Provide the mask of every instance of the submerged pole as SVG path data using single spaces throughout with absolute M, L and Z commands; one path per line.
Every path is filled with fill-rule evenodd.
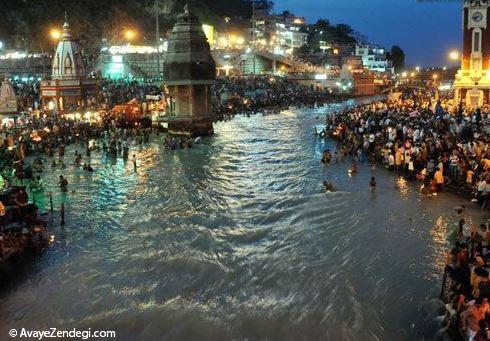
M 65 224 L 65 207 L 63 202 L 61 205 L 61 209 L 60 218 L 61 218 L 60 222 L 61 226 L 64 226 Z

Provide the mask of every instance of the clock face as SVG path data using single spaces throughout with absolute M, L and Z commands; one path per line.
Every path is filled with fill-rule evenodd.
M 483 18 L 483 16 L 482 12 L 476 11 L 478 12 L 474 12 L 472 16 L 472 20 L 475 22 L 480 22 Z

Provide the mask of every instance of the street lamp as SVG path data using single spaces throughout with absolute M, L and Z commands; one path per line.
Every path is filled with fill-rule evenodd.
M 55 52 L 56 50 L 56 45 L 59 40 L 60 40 L 61 36 L 61 32 L 57 29 L 51 29 L 50 32 L 50 36 L 53 41 L 53 48 Z
M 55 29 L 51 29 L 50 31 L 50 35 L 52 39 L 56 41 L 60 39 L 61 35 L 61 32 L 59 30 Z
M 460 58 L 460 52 L 456 50 L 453 50 L 449 52 L 448 57 L 450 60 L 454 61 L 458 61 Z
M 128 29 L 126 30 L 125 30 L 124 34 L 125 38 L 129 41 L 132 41 L 136 36 L 136 32 L 134 30 Z
M 438 74 L 433 74 L 432 77 L 434 81 L 438 79 Z

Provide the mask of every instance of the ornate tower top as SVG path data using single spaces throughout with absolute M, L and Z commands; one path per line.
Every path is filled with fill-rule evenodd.
M 65 22 L 63 26 L 63 31 L 53 59 L 52 70 L 52 79 L 69 79 L 83 77 L 85 76 L 85 69 L 77 43 L 72 40 L 71 30 L 66 17 L 66 12 L 65 15 Z
M 198 18 L 198 17 L 191 12 L 186 4 L 183 13 L 178 16 L 177 20 L 168 43 L 168 50 L 164 58 L 163 72 L 166 85 L 191 84 L 209 84 L 215 81 L 216 66 L 210 51 L 210 47 Z
M 464 7 L 486 7 L 489 5 L 489 1 L 487 0 L 464 0 Z

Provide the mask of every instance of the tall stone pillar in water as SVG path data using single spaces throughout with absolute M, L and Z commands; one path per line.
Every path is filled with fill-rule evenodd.
M 183 14 L 179 15 L 168 43 L 168 50 L 164 57 L 164 64 L 163 69 L 164 83 L 167 88 L 170 99 L 168 126 L 169 134 L 184 136 L 208 136 L 213 134 L 213 121 L 211 103 L 211 87 L 215 81 L 216 69 L 214 60 L 210 52 L 210 47 L 198 18 L 188 10 L 187 5 Z

